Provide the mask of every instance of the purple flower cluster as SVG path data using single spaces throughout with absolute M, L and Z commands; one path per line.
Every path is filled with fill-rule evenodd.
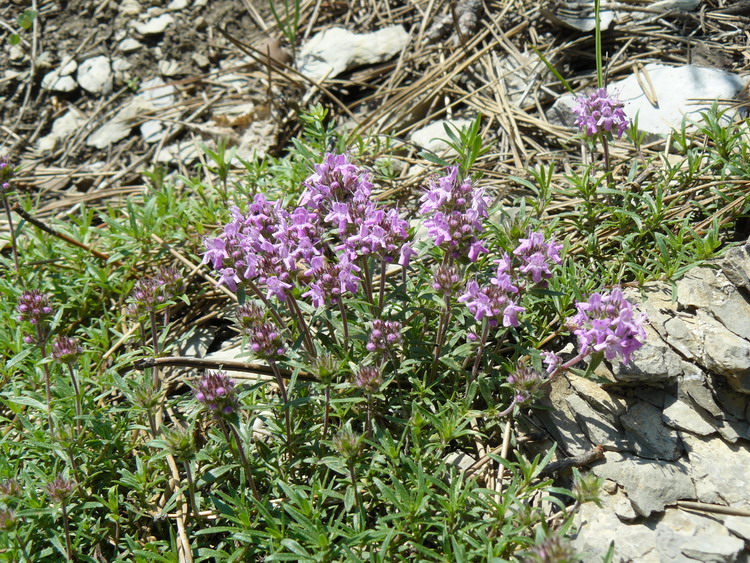
M 237 207 L 232 209 L 233 220 L 225 226 L 221 236 L 207 240 L 203 263 L 209 263 L 221 273 L 220 282 L 234 291 L 245 282 L 251 282 L 266 290 L 266 299 L 273 296 L 284 302 L 297 282 L 305 285 L 303 296 L 310 299 L 316 307 L 337 302 L 345 292 L 355 293 L 360 287 L 360 267 L 357 263 L 361 257 L 375 256 L 387 262 L 397 261 L 406 267 L 414 253 L 408 241 L 407 222 L 401 219 L 397 210 L 381 208 L 371 200 L 371 186 L 367 173 L 349 162 L 346 155 L 326 154 L 323 162 L 315 167 L 315 172 L 306 180 L 299 206 L 290 212 L 279 202 L 270 202 L 261 194 L 256 195 L 245 214 Z
M 379 390 L 382 383 L 382 377 L 379 369 L 373 366 L 366 366 L 360 368 L 355 376 L 355 385 L 366 393 L 370 394 L 375 393 Z
M 443 265 L 436 269 L 433 279 L 432 287 L 437 293 L 447 297 L 453 295 L 458 292 L 462 281 L 462 277 L 458 268 L 454 264 L 453 266 Z
M 621 289 L 615 288 L 611 293 L 603 295 L 599 293 L 592 294 L 587 302 L 575 305 L 579 313 L 567 320 L 567 324 L 578 338 L 580 356 L 603 351 L 606 360 L 612 360 L 618 356 L 622 356 L 624 363 L 629 363 L 631 354 L 643 345 L 646 335 L 643 327 L 646 317 L 642 313 L 636 316 L 632 306 L 624 297 Z
M 51 307 L 48 295 L 38 290 L 30 290 L 25 292 L 19 297 L 18 304 L 16 309 L 19 315 L 19 321 L 27 321 L 34 325 L 39 325 L 53 314 L 53 308 Z
M 4 155 L 0 155 L 0 191 L 5 192 L 10 191 L 10 181 L 12 178 L 14 171 L 14 169 L 8 157 Z
M 161 305 L 173 299 L 178 295 L 184 292 L 184 284 L 181 273 L 176 269 L 169 267 L 164 267 L 155 275 L 138 280 L 131 291 L 130 296 L 130 303 L 126 309 L 127 314 L 134 318 L 138 318 L 156 310 Z
M 518 272 L 530 278 L 534 284 L 538 284 L 552 276 L 551 268 L 562 261 L 558 253 L 563 247 L 553 240 L 546 241 L 543 234 L 538 232 L 530 232 L 527 239 L 520 239 L 519 244 L 510 256 L 507 252 L 495 262 L 497 266 L 489 286 L 480 286 L 476 280 L 469 281 L 458 301 L 465 304 L 477 321 L 487 318 L 490 326 L 502 325 L 506 327 L 519 326 L 518 315 L 526 310 L 517 304 L 517 297 L 522 286 L 520 279 L 514 270 L 513 256 L 519 261 Z
M 623 109 L 623 105 L 614 95 L 610 95 L 605 88 L 598 88 L 586 97 L 577 98 L 577 104 L 572 111 L 577 115 L 575 123 L 581 132 L 590 137 L 606 133 L 614 133 L 619 139 L 630 124 Z
M 521 362 L 518 363 L 516 370 L 512 374 L 508 376 L 507 381 L 513 389 L 515 394 L 514 400 L 516 404 L 522 404 L 527 402 L 532 399 L 542 384 L 546 380 L 537 371 Z
M 430 181 L 427 192 L 421 197 L 422 204 L 418 212 L 430 216 L 423 222 L 435 244 L 449 250 L 455 258 L 465 255 L 474 263 L 480 254 L 488 252 L 477 236 L 483 229 L 481 221 L 488 216 L 487 203 L 481 189 L 474 188 L 470 179 L 459 180 L 457 167 L 450 167 L 446 176 Z
M 217 415 L 228 415 L 233 413 L 238 407 L 238 401 L 236 395 L 235 382 L 222 371 L 207 371 L 202 377 L 197 387 L 194 391 L 196 400 L 205 405 L 213 413 Z
M 273 323 L 264 320 L 264 312 L 258 307 L 251 304 L 247 304 L 238 308 L 236 316 L 244 334 L 248 336 L 250 348 L 257 357 L 268 360 L 277 360 L 284 356 L 286 351 L 281 332 Z
M 521 260 L 522 264 L 519 268 L 520 272 L 530 276 L 534 284 L 538 284 L 544 279 L 549 279 L 552 275 L 550 268 L 554 265 L 562 262 L 559 253 L 563 248 L 562 244 L 556 243 L 553 237 L 548 243 L 544 238 L 544 235 L 539 232 L 531 232 L 526 239 L 520 239 L 520 244 L 512 253 Z
M 52 341 L 51 352 L 51 358 L 57 362 L 65 364 L 71 364 L 75 362 L 82 352 L 82 349 L 77 339 L 64 336 L 58 336 Z
M 401 342 L 402 338 L 401 331 L 401 323 L 397 321 L 386 321 L 379 319 L 373 320 L 368 342 L 366 345 L 367 350 L 371 352 L 388 350 L 397 344 Z

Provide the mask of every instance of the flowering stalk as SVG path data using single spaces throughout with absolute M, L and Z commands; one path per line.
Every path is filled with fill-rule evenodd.
M 282 407 L 284 412 L 287 448 L 291 448 L 292 442 L 291 420 L 290 407 L 286 387 L 283 378 L 275 361 L 268 359 L 269 364 L 276 378 L 277 384 L 280 390 L 282 397 L 283 403 Z
M 69 561 L 73 561 L 73 551 L 70 530 L 69 520 L 67 512 L 67 502 L 75 488 L 76 482 L 65 479 L 61 476 L 59 476 L 47 485 L 47 493 L 54 502 L 59 502 L 61 506 L 66 542 L 67 557 Z
M 21 280 L 21 271 L 14 228 L 10 206 L 8 200 L 8 194 L 10 191 L 10 183 L 13 173 L 13 169 L 7 157 L 5 156 L 0 156 L 0 196 L 3 202 L 9 226 L 10 238 L 14 262 L 18 279 Z
M 235 425 L 228 421 L 227 425 L 233 436 L 236 444 L 238 453 L 254 497 L 258 501 L 260 501 L 260 497 L 252 472 L 249 462 L 245 453 L 239 433 Z
M 77 434 L 79 438 L 82 432 L 81 425 L 82 412 L 81 401 L 81 394 L 78 382 L 73 366 L 77 359 L 81 353 L 81 347 L 76 339 L 63 336 L 59 336 L 53 339 L 51 353 L 52 359 L 59 363 L 67 365 L 74 391 L 76 418 L 76 426 Z

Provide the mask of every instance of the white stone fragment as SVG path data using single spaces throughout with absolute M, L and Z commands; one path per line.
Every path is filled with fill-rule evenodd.
M 136 24 L 135 28 L 137 32 L 143 35 L 156 35 L 164 32 L 168 26 L 175 22 L 175 18 L 171 15 L 166 13 L 151 19 L 146 22 Z
M 133 38 L 128 37 L 119 43 L 119 49 L 124 53 L 129 53 L 137 51 L 143 47 L 142 43 Z
M 457 119 L 453 120 L 439 120 L 413 132 L 410 136 L 410 140 L 416 145 L 422 148 L 444 156 L 452 155 L 456 154 L 454 150 L 448 146 L 449 137 L 445 130 L 446 125 L 453 131 L 459 131 L 471 124 L 471 120 L 465 119 Z
M 58 118 L 53 122 L 51 132 L 47 135 L 39 139 L 37 146 L 40 152 L 48 152 L 54 150 L 62 139 L 64 139 L 71 134 L 84 125 L 86 119 L 82 113 L 75 108 L 72 108 L 62 116 Z
M 78 82 L 83 89 L 93 94 L 107 94 L 112 91 L 113 80 L 112 71 L 109 59 L 105 56 L 101 55 L 87 60 L 82 63 L 78 69 Z
M 60 76 L 58 71 L 53 71 L 46 74 L 42 79 L 42 89 L 60 92 L 70 92 L 76 89 L 78 85 L 75 79 L 71 76 Z
M 400 25 L 393 25 L 368 34 L 357 34 L 342 28 L 330 28 L 315 35 L 300 49 L 299 66 L 300 72 L 312 80 L 319 81 L 325 78 L 333 78 L 347 70 L 359 66 L 384 62 L 398 55 L 409 44 L 410 36 Z

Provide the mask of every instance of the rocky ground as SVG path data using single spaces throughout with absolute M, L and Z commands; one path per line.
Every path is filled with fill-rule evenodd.
M 481 112 L 484 137 L 494 148 L 480 163 L 484 184 L 506 199 L 519 189 L 510 176 L 527 177 L 526 166 L 558 161 L 565 166 L 580 160 L 580 145 L 571 142 L 570 96 L 530 48 L 535 45 L 578 92 L 594 85 L 593 19 L 583 3 L 508 1 L 301 1 L 297 27 L 290 18 L 279 24 L 266 2 L 189 0 L 112 2 L 13 0 L 0 7 L 4 44 L 0 67 L 0 121 L 4 134 L 0 149 L 22 166 L 17 189 L 39 202 L 37 217 L 62 217 L 81 202 L 102 207 L 145 189 L 142 171 L 161 167 L 165 173 L 189 174 L 204 157 L 199 147 L 225 140 L 244 158 L 282 155 L 289 139 L 300 131 L 297 109 L 324 103 L 342 135 L 349 131 L 386 138 L 397 148 L 401 166 L 397 190 L 406 199 L 415 194 L 426 173 L 419 149 L 445 150 L 443 123 L 464 124 Z M 676 303 L 667 287 L 649 286 L 642 306 L 652 326 L 648 347 L 638 352 L 633 369 L 602 369 L 603 387 L 573 377 L 557 381 L 549 400 L 555 408 L 536 422 L 557 440 L 561 457 L 587 454 L 600 445 L 605 453 L 591 469 L 606 480 L 603 508 L 584 506 L 576 546 L 596 562 L 615 539 L 618 561 L 745 561 L 750 533 L 750 488 L 746 474 L 749 432 L 750 313 L 748 309 L 750 258 L 742 248 L 712 269 L 697 269 L 678 285 Z M 604 49 L 609 80 L 652 143 L 641 150 L 661 152 L 668 129 L 718 101 L 736 113 L 746 100 L 750 4 L 743 0 L 603 2 Z M 612 147 L 616 166 L 626 167 L 637 151 L 624 141 Z M 16 29 L 15 18 L 30 7 L 39 12 L 33 27 L 25 31 Z M 11 47 L 6 38 L 11 31 L 20 31 L 21 43 Z

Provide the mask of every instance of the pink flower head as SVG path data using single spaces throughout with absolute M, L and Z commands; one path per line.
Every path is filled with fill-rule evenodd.
M 195 398 L 201 403 L 205 405 L 214 415 L 218 416 L 231 414 L 238 408 L 239 404 L 236 395 L 235 382 L 222 371 L 206 371 L 202 377 L 194 391 Z
M 16 309 L 19 315 L 19 321 L 27 321 L 34 325 L 38 325 L 53 314 L 53 309 L 50 304 L 48 295 L 37 290 L 30 290 L 25 292 L 19 297 L 18 304 Z
M 574 332 L 578 339 L 580 355 L 602 352 L 607 360 L 613 360 L 618 356 L 622 357 L 624 363 L 629 363 L 632 353 L 643 345 L 646 335 L 642 324 L 646 322 L 645 314 L 635 315 L 632 305 L 623 296 L 621 288 L 614 288 L 610 294 L 593 293 L 588 302 L 577 303 L 576 307 L 578 311 L 576 315 L 568 319 L 567 324 Z
M 623 109 L 623 105 L 615 95 L 610 95 L 604 87 L 595 90 L 586 97 L 577 98 L 577 103 L 572 111 L 577 115 L 575 123 L 579 130 L 587 136 L 592 137 L 602 134 L 614 133 L 619 139 L 630 124 Z

